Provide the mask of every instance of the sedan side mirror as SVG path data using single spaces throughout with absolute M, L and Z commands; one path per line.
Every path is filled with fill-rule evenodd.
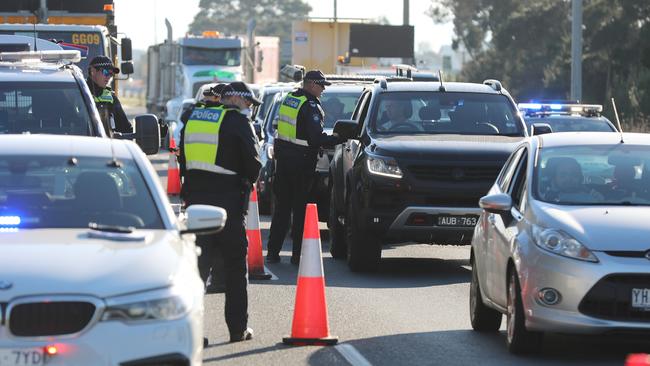
M 510 211 L 512 207 L 512 199 L 509 195 L 502 193 L 496 194 L 489 195 L 482 197 L 479 201 L 479 206 L 484 210 L 491 213 L 501 214 L 506 213 Z
M 356 137 L 357 130 L 358 126 L 356 121 L 352 120 L 338 120 L 334 126 L 333 132 L 339 136 L 346 139 L 350 139 Z
M 188 207 L 185 212 L 187 220 L 187 229 L 180 232 L 181 235 L 190 233 L 198 235 L 205 235 L 217 233 L 222 230 L 225 225 L 227 218 L 227 213 L 223 208 L 209 205 L 194 204 Z
M 152 114 L 143 114 L 135 117 L 135 141 L 147 155 L 153 155 L 158 153 L 160 148 L 160 130 L 158 120 L 156 116 Z

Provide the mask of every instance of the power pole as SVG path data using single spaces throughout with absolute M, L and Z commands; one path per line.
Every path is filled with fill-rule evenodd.
M 582 100 L 582 15 L 583 11 L 582 4 L 582 0 L 572 0 L 572 34 L 571 55 L 572 59 L 571 66 L 571 100 Z
M 403 25 L 405 26 L 409 25 L 409 15 L 410 9 L 409 4 L 409 0 L 403 0 Z
M 245 49 L 246 60 L 245 65 L 246 65 L 245 72 L 245 81 L 248 83 L 254 83 L 255 63 L 255 36 L 254 34 L 256 26 L 256 20 L 252 17 L 247 24 L 247 46 Z

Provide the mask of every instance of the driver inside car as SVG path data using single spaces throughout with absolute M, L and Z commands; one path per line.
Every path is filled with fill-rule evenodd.
M 584 178 L 581 165 L 573 158 L 569 157 L 558 157 L 547 160 L 546 169 L 550 179 L 544 194 L 546 200 L 557 202 L 592 202 L 594 199 L 602 201 L 603 197 L 600 193 L 590 189 L 584 184 Z
M 387 100 L 385 106 L 385 111 L 377 126 L 377 130 L 383 132 L 392 131 L 390 132 L 405 131 L 421 131 L 421 127 L 409 120 L 412 114 L 412 107 L 410 101 L 396 100 Z

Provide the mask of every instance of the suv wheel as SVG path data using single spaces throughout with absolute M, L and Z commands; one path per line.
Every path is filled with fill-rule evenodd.
M 509 351 L 514 354 L 518 354 L 533 353 L 539 351 L 541 347 L 543 337 L 543 333 L 528 331 L 525 326 L 525 317 L 521 295 L 521 290 L 516 270 L 512 269 L 508 283 L 507 310 L 507 335 L 506 340 Z
M 336 211 L 334 190 L 332 189 L 330 196 L 330 203 L 328 219 L 328 223 L 330 242 L 330 252 L 333 258 L 338 259 L 342 259 L 346 258 L 347 254 L 346 236 L 344 228 L 338 220 L 338 214 Z
M 483 302 L 480 285 L 474 258 L 471 262 L 472 270 L 472 274 L 470 286 L 470 317 L 472 328 L 477 331 L 489 331 L 494 332 L 499 330 L 502 319 L 502 314 L 495 310 L 486 306 Z
M 347 251 L 347 260 L 349 268 L 354 272 L 371 271 L 376 269 L 381 259 L 381 243 L 379 238 L 371 232 L 364 232 L 359 229 L 358 221 L 353 209 L 351 199 L 346 213 L 346 223 L 345 227 L 346 231 Z

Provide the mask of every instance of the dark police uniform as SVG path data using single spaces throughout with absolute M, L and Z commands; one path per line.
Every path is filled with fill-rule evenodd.
M 118 98 L 114 91 L 109 87 L 102 88 L 94 83 L 89 75 L 86 81 L 92 94 L 106 132 L 111 136 L 113 131 L 123 133 L 129 133 L 133 132 L 133 127 L 131 123 L 128 119 Z M 115 67 L 110 59 L 105 56 L 97 56 L 90 62 L 89 67 L 93 67 L 97 69 L 111 69 L 115 74 L 119 73 L 119 68 Z
M 330 147 L 342 142 L 340 138 L 323 133 L 324 112 L 319 99 L 300 88 L 290 93 L 284 98 L 279 111 L 279 120 L 274 143 L 274 150 L 276 166 L 273 190 L 275 197 L 275 208 L 271 224 L 267 255 L 267 262 L 279 262 L 279 255 L 293 215 L 291 230 L 293 245 L 291 262 L 297 265 L 300 256 L 306 205 L 314 178 L 318 155 L 321 147 Z M 330 84 L 320 72 L 311 71 L 306 74 L 305 79 L 319 81 L 326 85 Z
M 257 178 L 261 167 L 256 138 L 249 120 L 233 106 L 222 105 L 210 107 L 194 108 L 185 127 L 181 151 L 185 165 L 185 199 L 187 204 L 205 204 L 218 206 L 226 209 L 228 217 L 224 229 L 218 234 L 199 236 L 197 241 L 202 250 L 199 260 L 199 269 L 202 279 L 206 281 L 216 252 L 220 252 L 225 261 L 225 316 L 227 325 L 231 335 L 231 341 L 236 340 L 247 330 L 248 312 L 246 266 L 247 244 L 245 228 L 245 218 L 251 185 Z

